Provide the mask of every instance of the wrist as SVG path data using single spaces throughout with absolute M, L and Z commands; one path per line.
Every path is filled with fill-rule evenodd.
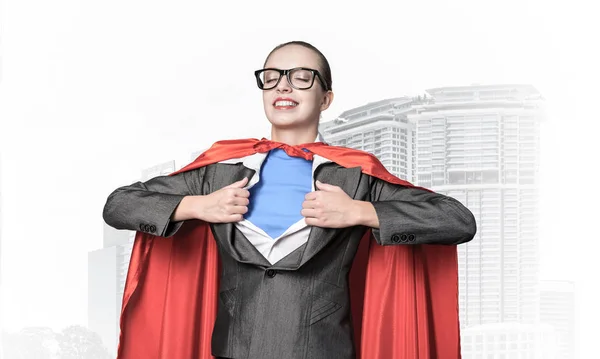
M 191 197 L 190 202 L 189 214 L 192 218 L 201 220 L 205 220 L 205 215 L 204 210 L 206 205 L 205 204 L 205 200 L 206 196 L 202 195 L 195 195 L 193 196 L 189 196 Z
M 355 220 L 357 225 L 361 225 L 370 227 L 375 228 L 379 228 L 379 223 L 378 219 L 377 214 L 373 205 L 371 202 L 367 201 L 353 200 L 355 201 L 356 209 L 354 212 L 357 214 Z
M 175 212 L 174 216 L 174 220 L 201 219 L 201 213 L 198 212 L 202 207 L 200 201 L 202 201 L 201 196 L 191 195 L 186 195 L 181 201 Z

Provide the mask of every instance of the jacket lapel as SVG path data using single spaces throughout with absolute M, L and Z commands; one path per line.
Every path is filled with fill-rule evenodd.
M 294 270 L 300 267 L 327 245 L 335 236 L 339 229 L 314 226 L 310 229 L 308 241 L 271 266 L 269 262 L 235 226 L 235 223 L 212 223 L 211 225 L 222 250 L 226 251 L 232 258 L 239 262 L 277 269 L 283 269 Z M 362 172 L 360 166 L 349 168 L 345 168 L 333 163 L 326 163 L 319 166 L 315 171 L 313 182 L 319 181 L 337 186 L 343 189 L 351 198 L 355 198 Z M 216 167 L 211 182 L 211 191 L 215 191 L 239 180 L 245 177 L 253 178 L 255 171 L 239 163 L 220 164 Z M 313 183 L 315 189 L 317 184 Z
M 312 226 L 309 235 L 308 242 L 274 264 L 274 267 L 280 268 L 297 269 L 319 252 L 332 240 L 339 231 L 337 228 L 328 228 Z M 338 186 L 353 199 L 355 198 L 361 176 L 362 171 L 360 166 L 348 168 L 345 168 L 335 164 L 326 164 L 319 167 L 315 173 L 315 180 L 328 184 Z
M 215 238 L 219 245 L 220 250 L 226 251 L 234 260 L 243 263 L 252 264 L 265 267 L 271 266 L 271 264 L 237 228 L 232 221 L 227 223 L 211 223 Z M 226 164 L 217 164 L 214 169 L 213 177 L 209 182 L 211 186 L 210 192 L 213 192 L 242 179 L 245 177 L 251 179 L 255 172 L 255 170 L 246 167 L 241 163 L 228 163 Z

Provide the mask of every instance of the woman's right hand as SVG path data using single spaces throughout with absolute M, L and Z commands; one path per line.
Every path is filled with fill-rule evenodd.
M 243 216 L 248 210 L 250 192 L 243 188 L 248 182 L 248 178 L 246 177 L 241 180 L 233 183 L 214 192 L 208 195 L 200 196 L 186 196 L 180 204 L 182 212 L 190 213 L 192 217 L 211 223 L 218 223 L 237 222 L 243 220 Z M 179 207 L 174 214 L 174 220 L 177 220 Z M 182 214 L 182 218 L 188 216 Z

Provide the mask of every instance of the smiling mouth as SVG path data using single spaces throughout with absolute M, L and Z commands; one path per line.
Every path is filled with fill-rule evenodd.
M 298 104 L 298 103 L 293 101 L 287 100 L 279 100 L 274 103 L 274 107 L 280 109 L 287 109 L 296 107 Z

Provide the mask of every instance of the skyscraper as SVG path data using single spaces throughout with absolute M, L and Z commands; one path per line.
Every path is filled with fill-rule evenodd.
M 321 125 L 320 129 L 329 143 L 365 150 L 377 156 L 390 172 L 417 185 L 426 187 L 459 200 L 474 213 L 478 226 L 477 234 L 473 241 L 458 247 L 459 263 L 459 298 L 461 327 L 470 327 L 466 337 L 474 337 L 482 329 L 480 340 L 497 329 L 503 331 L 505 339 L 517 338 L 517 347 L 529 348 L 533 343 L 546 342 L 550 334 L 548 328 L 536 325 L 539 317 L 538 258 L 538 196 L 539 134 L 540 122 L 543 118 L 543 100 L 535 88 L 529 85 L 472 86 L 439 88 L 427 90 L 428 96 L 421 98 L 394 98 L 367 104 L 344 112 L 337 119 Z M 482 353 L 475 347 L 473 353 Z
M 103 247 L 88 253 L 88 328 L 98 334 L 111 354 L 116 354 L 119 326 L 118 319 L 121 306 L 121 299 L 119 293 L 120 254 L 123 246 L 127 245 L 130 236 L 129 231 L 119 231 L 103 223 Z
M 556 333 L 550 325 L 538 324 L 504 323 L 493 323 L 474 326 L 461 331 L 461 345 L 462 359 L 519 359 L 523 358 L 532 359 L 558 359 L 556 341 Z
M 541 280 L 540 297 L 540 322 L 552 326 L 556 332 L 557 354 L 556 359 L 573 359 L 575 356 L 575 306 L 576 308 L 574 285 L 573 281 Z
M 417 127 L 417 184 L 458 199 L 470 209 L 477 219 L 478 231 L 473 241 L 459 247 L 460 318 L 463 327 L 487 323 L 511 322 L 532 323 L 537 321 L 539 300 L 538 285 L 538 181 L 540 122 L 543 118 L 542 99 L 537 90 L 531 85 L 499 85 L 448 87 L 427 90 L 433 101 L 427 104 L 414 106 L 416 112 L 408 117 Z
M 329 144 L 363 150 L 374 154 L 391 173 L 410 182 L 414 182 L 416 178 L 415 147 L 415 124 L 408 121 L 408 115 L 415 111 L 412 107 L 417 100 L 409 97 L 399 97 L 370 103 L 344 112 L 335 120 L 327 122 L 321 124 L 319 130 Z

